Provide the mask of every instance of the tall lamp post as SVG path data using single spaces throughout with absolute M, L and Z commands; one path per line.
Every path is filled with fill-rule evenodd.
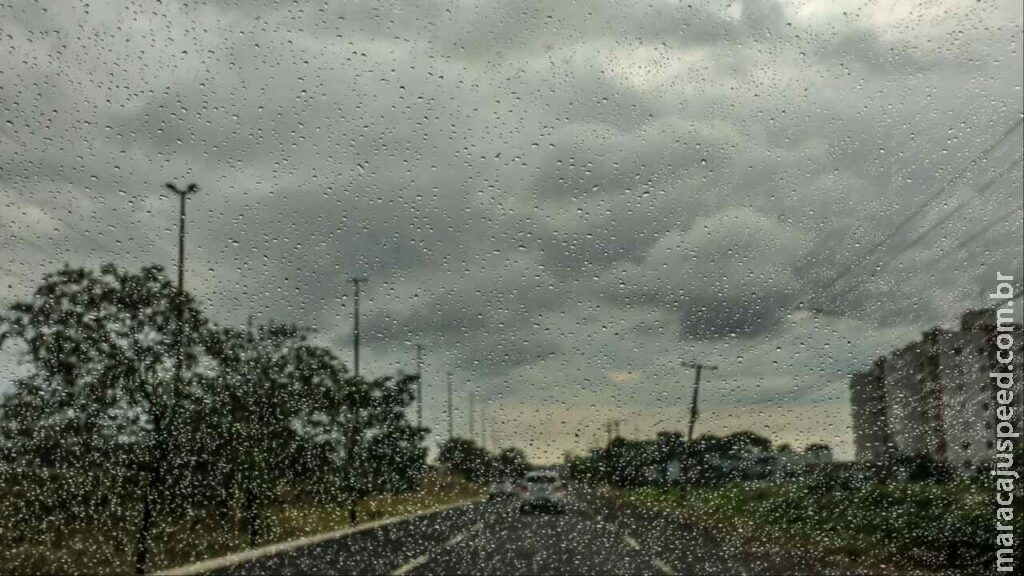
M 172 183 L 166 183 L 165 187 L 178 196 L 180 201 L 179 208 L 178 277 L 178 292 L 177 321 L 175 338 L 176 350 L 175 382 L 179 391 L 182 385 L 184 334 L 184 316 L 185 302 L 184 279 L 185 240 L 186 228 L 186 197 L 196 193 L 200 190 L 196 183 L 189 183 L 183 190 Z
M 417 392 L 417 427 L 422 429 L 423 407 L 423 397 L 422 374 L 422 356 L 423 346 L 419 343 L 415 344 L 416 362 Z

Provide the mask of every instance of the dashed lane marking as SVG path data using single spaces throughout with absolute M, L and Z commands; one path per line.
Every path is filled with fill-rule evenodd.
M 448 547 L 455 545 L 462 541 L 466 536 L 483 528 L 483 523 L 481 522 L 471 527 L 464 532 L 459 534 L 445 542 L 443 546 Z
M 665 563 L 658 559 L 653 559 L 652 564 L 663 574 L 670 576 L 674 576 L 676 573 L 672 568 Z
M 390 574 L 393 576 L 399 576 L 408 573 L 426 563 L 430 558 L 430 554 L 425 554 L 398 568 Z
M 391 576 L 400 576 L 408 573 L 426 563 L 431 558 L 431 554 L 427 553 L 414 559 L 408 563 L 391 572 Z M 465 531 L 451 538 L 442 545 L 443 549 L 457 544 L 463 540 L 469 535 L 483 528 L 484 524 L 482 522 L 474 525 Z
M 635 549 L 639 549 L 640 548 L 639 544 L 636 540 L 631 537 L 627 535 L 624 535 L 623 538 L 628 545 Z

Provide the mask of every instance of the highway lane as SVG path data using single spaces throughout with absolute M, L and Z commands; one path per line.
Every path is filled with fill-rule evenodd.
M 388 574 L 406 562 L 440 546 L 452 536 L 480 522 L 491 505 L 487 503 L 477 503 L 426 516 L 417 517 L 340 538 L 319 543 L 283 553 L 251 560 L 217 572 L 221 574 L 241 575 L 314 574 Z
M 518 514 L 514 501 L 479 503 L 403 521 L 283 553 L 248 561 L 218 573 L 228 574 L 720 574 L 839 574 L 858 573 L 856 569 L 826 561 L 801 550 L 753 549 L 742 535 L 717 533 L 685 522 L 678 515 L 630 505 L 616 504 L 592 491 L 573 491 L 570 508 L 564 515 Z
M 480 522 L 450 539 L 443 546 L 409 562 L 392 573 L 407 574 L 673 574 L 672 568 L 649 553 L 621 527 L 596 518 L 585 506 L 575 505 L 562 515 L 534 514 L 522 515 L 511 505 L 491 507 Z

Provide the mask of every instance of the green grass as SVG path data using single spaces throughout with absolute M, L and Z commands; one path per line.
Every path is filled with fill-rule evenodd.
M 982 567 L 994 544 L 993 513 L 987 494 L 976 486 L 964 484 L 950 486 L 926 484 L 873 485 L 829 491 L 807 482 L 786 484 L 738 483 L 719 486 L 623 491 L 617 497 L 628 501 L 677 511 L 691 522 L 749 534 L 752 539 L 768 544 L 799 545 L 864 565 L 892 565 L 929 570 L 953 568 L 975 570 Z
M 32 535 L 17 532 L 0 521 L 0 574 L 128 574 L 133 572 L 134 525 L 110 515 L 73 527 L 46 526 Z M 238 515 L 197 511 L 186 518 L 167 524 L 157 524 L 154 531 L 151 564 L 153 570 L 174 567 L 247 549 L 247 539 L 243 521 Z M 360 502 L 358 509 L 361 522 L 408 514 L 482 495 L 482 488 L 460 481 L 434 478 L 426 482 L 421 490 L 405 494 L 373 496 Z M 347 527 L 347 509 L 341 504 L 330 506 L 297 503 L 272 507 L 260 545 L 269 544 Z M 0 500 L 0 517 L 4 511 Z

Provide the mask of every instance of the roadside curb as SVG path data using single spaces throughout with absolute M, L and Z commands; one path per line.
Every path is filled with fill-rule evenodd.
M 390 517 L 363 524 L 268 545 L 223 556 L 204 560 L 191 564 L 156 571 L 157 576 L 189 576 L 206 573 L 258 558 L 282 553 L 326 541 L 378 528 L 384 526 L 409 520 L 484 501 L 486 497 L 475 497 L 406 515 Z

